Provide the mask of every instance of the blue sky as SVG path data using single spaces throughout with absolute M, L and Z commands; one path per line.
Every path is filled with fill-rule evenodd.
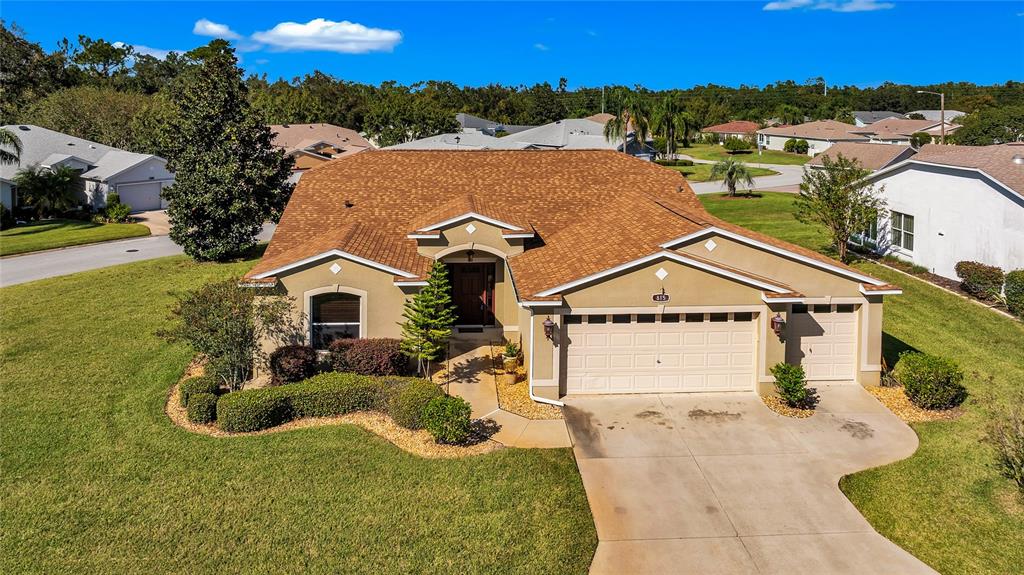
M 462 84 L 557 82 L 564 75 L 570 87 L 637 83 L 658 89 L 710 83 L 760 85 L 788 78 L 799 82 L 823 75 L 831 85 L 876 85 L 884 81 L 920 84 L 952 80 L 987 84 L 1024 79 L 1024 2 L 922 2 L 891 0 L 777 0 L 769 2 L 590 3 L 492 2 L 483 3 L 222 1 L 218 2 L 22 2 L 3 0 L 0 17 L 23 28 L 29 38 L 52 50 L 59 39 L 83 34 L 126 43 L 155 52 L 192 49 L 218 35 L 232 38 L 247 71 L 288 79 L 318 69 L 344 79 L 375 83 L 391 79 L 405 83 L 425 79 L 449 80 Z

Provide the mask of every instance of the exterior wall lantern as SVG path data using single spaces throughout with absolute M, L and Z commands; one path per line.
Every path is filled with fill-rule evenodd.
M 777 336 L 781 337 L 786 324 L 785 319 L 779 314 L 781 313 L 776 313 L 774 317 L 771 318 L 771 327 L 773 331 Z
M 466 253 L 467 261 L 471 263 L 473 262 L 473 259 L 476 253 L 472 250 L 468 250 Z
M 543 327 L 545 336 L 548 340 L 551 340 L 553 336 L 553 331 L 556 324 L 552 320 L 549 315 L 543 323 Z

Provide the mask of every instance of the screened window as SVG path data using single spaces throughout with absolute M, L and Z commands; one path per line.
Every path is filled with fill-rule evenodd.
M 328 293 L 312 297 L 311 323 L 313 348 L 320 350 L 326 350 L 332 341 L 339 339 L 348 339 L 360 337 L 360 296 L 346 293 Z
M 914 251 L 914 216 L 904 214 L 897 212 L 892 212 L 892 218 L 891 222 L 892 232 L 892 244 L 901 248 L 907 251 Z
M 851 237 L 851 242 L 860 246 L 875 246 L 877 243 L 878 233 L 877 220 L 873 220 L 867 229 Z

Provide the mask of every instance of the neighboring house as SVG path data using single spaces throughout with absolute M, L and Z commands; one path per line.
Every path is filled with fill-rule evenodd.
M 396 150 L 472 150 L 501 148 L 501 139 L 478 131 L 468 131 L 460 133 L 449 133 L 432 136 L 399 144 L 385 148 Z
M 921 120 L 898 118 L 884 119 L 863 127 L 850 130 L 854 133 L 865 136 L 873 143 L 891 144 L 909 146 L 911 136 L 916 133 L 923 132 L 931 135 L 936 143 L 940 140 L 943 130 L 942 122 L 927 120 Z M 947 121 L 945 125 L 945 133 L 948 137 L 960 127 Z
M 604 112 L 594 114 L 583 119 L 590 120 L 604 125 L 611 120 L 615 118 L 615 115 Z
M 908 159 L 917 151 L 913 148 L 908 146 L 892 146 L 858 142 L 842 142 L 833 145 L 827 150 L 808 161 L 806 165 L 815 168 L 822 168 L 825 156 L 834 160 L 840 155 L 850 159 L 856 159 L 864 169 L 874 172 Z
M 856 126 L 861 127 L 889 118 L 903 118 L 903 115 L 895 112 L 887 111 L 853 111 L 852 113 L 854 117 Z
M 499 132 L 503 132 L 509 134 L 513 134 L 533 127 L 534 126 L 516 125 L 509 125 L 465 113 L 456 113 L 456 120 L 460 125 L 464 131 L 476 131 L 481 132 L 487 135 L 494 136 Z
M 718 142 L 723 142 L 730 137 L 734 137 L 754 141 L 755 135 L 760 127 L 759 123 L 748 121 L 731 121 L 726 123 L 706 127 L 701 130 L 701 134 L 712 134 L 716 137 Z
M 868 141 L 868 137 L 851 132 L 857 128 L 853 125 L 833 120 L 821 120 L 790 126 L 781 126 L 762 129 L 757 131 L 758 138 L 757 142 L 759 147 L 772 150 L 783 150 L 787 139 L 803 139 L 809 143 L 808 155 L 813 156 L 826 150 L 835 143 L 847 141 Z
M 294 171 L 301 172 L 333 159 L 348 156 L 374 147 L 367 140 L 354 130 L 333 125 L 320 123 L 321 124 L 295 124 L 269 125 L 273 135 L 272 145 L 284 150 L 286 155 L 294 157 Z
M 770 367 L 784 361 L 803 364 L 811 381 L 879 383 L 883 297 L 901 290 L 818 253 L 720 220 L 707 212 L 680 173 L 613 151 L 379 151 L 368 152 L 309 171 L 297 186 L 263 258 L 242 279 L 243 286 L 293 297 L 295 318 L 306 322 L 307 338 L 319 350 L 338 338 L 399 337 L 404 302 L 424 285 L 435 260 L 448 264 L 459 333 L 479 332 L 495 341 L 505 338 L 522 343 L 532 398 L 551 402 L 567 394 L 751 391 L 771 385 Z M 773 320 L 786 323 L 774 334 Z
M 160 198 L 161 190 L 173 184 L 174 175 L 166 169 L 166 160 L 157 156 L 126 151 L 33 125 L 10 125 L 2 127 L 19 137 L 22 147 L 19 165 L 0 165 L 0 202 L 10 210 L 22 205 L 13 179 L 19 170 L 36 165 L 50 169 L 66 165 L 79 173 L 78 198 L 81 204 L 96 208 L 105 206 L 107 193 L 117 192 L 121 202 L 129 205 L 135 211 L 163 209 L 167 203 Z
M 950 279 L 956 279 L 954 267 L 958 261 L 975 261 L 1000 267 L 1006 271 L 1024 268 L 1024 143 L 989 146 L 955 146 L 925 145 L 913 157 L 879 171 L 869 177 L 882 189 L 889 213 L 859 241 L 873 247 L 878 253 L 891 254 L 926 268 L 931 272 Z
M 903 117 L 909 117 L 915 114 L 921 114 L 924 118 L 924 119 L 936 122 L 940 122 L 943 115 L 942 110 L 916 110 L 908 113 Z M 947 121 L 954 121 L 967 114 L 961 111 L 946 109 L 944 113 L 945 119 Z

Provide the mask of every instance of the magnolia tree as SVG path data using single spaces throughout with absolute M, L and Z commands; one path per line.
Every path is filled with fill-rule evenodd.
M 885 211 L 885 201 L 880 195 L 884 187 L 877 188 L 865 179 L 870 172 L 862 168 L 857 160 L 839 154 L 834 160 L 827 155 L 822 156 L 822 168 L 805 168 L 799 195 L 796 201 L 796 218 L 801 222 L 822 225 L 827 228 L 840 259 L 845 261 L 847 254 L 847 245 L 852 235 L 865 232 Z
M 427 285 L 405 303 L 403 315 L 405 321 L 401 324 L 402 332 L 401 350 L 408 356 L 416 360 L 419 372 L 428 377 L 430 373 L 430 362 L 437 360 L 443 356 L 456 319 L 446 265 L 436 260 L 427 278 Z

